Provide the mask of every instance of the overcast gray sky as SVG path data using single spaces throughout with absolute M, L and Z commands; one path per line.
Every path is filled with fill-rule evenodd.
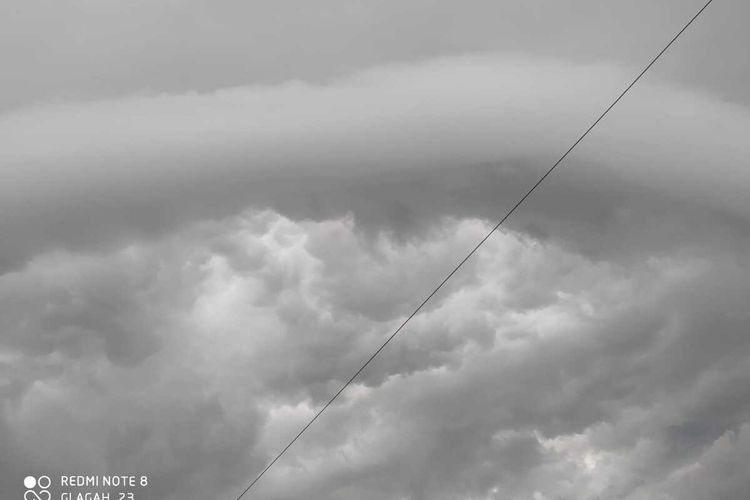
M 233 499 L 501 216 L 702 5 L 702 1 L 407 0 L 391 1 L 0 0 L 0 434 L 0 493 L 22 499 L 27 474 L 148 474 L 150 485 L 136 493 L 139 500 Z M 548 180 L 246 497 L 272 499 L 744 500 L 750 488 L 750 196 L 750 69 L 747 1 L 718 0 Z

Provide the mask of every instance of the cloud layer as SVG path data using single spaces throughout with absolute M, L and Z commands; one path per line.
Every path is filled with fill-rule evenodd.
M 292 0 L 260 0 L 250 3 L 239 0 L 189 0 L 117 1 L 79 0 L 73 4 L 50 0 L 6 0 L 0 19 L 0 56 L 6 67 L 0 110 L 15 109 L 37 103 L 111 97 L 146 92 L 180 93 L 195 90 L 203 92 L 255 83 L 274 84 L 288 80 L 323 81 L 365 68 L 392 62 L 409 63 L 437 56 L 454 56 L 481 51 L 521 53 L 580 61 L 610 61 L 625 64 L 642 64 L 703 5 L 704 0 L 640 0 L 604 5 L 597 0 L 528 0 L 524 1 L 466 0 L 458 4 L 450 0 L 388 0 L 354 3 L 348 0 L 321 0 L 314 5 Z M 750 13 L 750 7 L 742 0 L 723 0 L 721 6 L 713 6 L 655 71 L 706 89 L 737 102 L 749 103 L 745 83 L 750 73 L 750 64 L 744 54 L 746 39 L 743 21 Z
M 370 70 L 323 86 L 293 83 L 277 87 L 240 88 L 211 94 L 169 95 L 47 107 L 2 115 L 0 122 L 3 183 L 0 191 L 3 266 L 11 268 L 35 253 L 57 247 L 91 248 L 169 231 L 192 220 L 228 216 L 248 206 L 270 207 L 296 217 L 338 217 L 352 211 L 360 221 L 408 221 L 416 212 L 494 217 L 542 173 L 630 78 L 630 72 L 603 64 L 583 66 L 552 61 L 492 56 L 436 60 L 416 66 L 393 66 Z M 611 193 L 596 200 L 602 212 L 614 213 L 633 204 L 657 205 L 671 199 L 746 223 L 750 210 L 746 194 L 750 179 L 747 173 L 749 115 L 746 110 L 699 93 L 650 82 L 635 90 L 567 162 L 564 185 L 551 181 L 545 197 L 579 221 L 582 205 L 570 191 Z M 394 187 L 404 179 L 426 188 L 394 197 Z
M 263 498 L 599 498 L 604 495 L 625 498 L 731 498 L 747 484 L 737 469 L 748 452 L 748 340 L 745 334 L 748 267 L 726 255 L 647 256 L 633 264 L 598 262 L 516 233 L 504 233 L 490 240 L 486 249 L 375 364 L 258 488 Z M 280 447 L 409 310 L 439 274 L 488 228 L 479 219 L 446 220 L 431 233 L 403 241 L 361 232 L 350 218 L 298 223 L 272 212 L 250 213 L 218 222 L 199 224 L 158 242 L 132 245 L 107 254 L 49 254 L 0 279 L 3 313 L 4 426 L 10 439 L 4 453 L 26 467 L 55 473 L 149 473 L 153 482 L 147 498 L 229 498 Z M 686 481 L 700 483 L 700 489 L 685 487 Z
M 137 497 L 146 500 L 234 499 L 246 485 L 628 83 L 662 40 L 693 12 L 682 0 L 601 6 L 599 1 L 512 2 L 420 0 L 368 3 L 334 0 L 312 7 L 294 2 L 177 1 L 60 3 L 34 0 L 0 9 L 0 59 L 7 61 L 0 110 L 0 494 L 22 497 L 22 478 L 29 474 L 148 474 L 151 483 Z M 748 3 L 728 0 L 708 14 L 619 105 L 467 265 L 448 284 L 256 487 L 253 497 L 273 499 L 514 500 L 743 500 L 750 489 L 750 339 L 747 334 L 750 293 L 750 154 L 745 31 L 738 28 Z

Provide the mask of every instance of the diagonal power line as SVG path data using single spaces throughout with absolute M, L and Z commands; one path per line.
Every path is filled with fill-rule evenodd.
M 702 13 L 706 10 L 713 0 L 708 0 L 701 8 L 645 67 L 618 96 L 578 138 L 568 149 L 525 193 L 515 204 L 473 248 L 442 280 L 434 289 L 383 343 L 341 387 L 314 416 L 253 480 L 236 499 L 239 500 L 247 493 L 321 415 L 402 330 L 413 317 L 417 315 L 430 300 L 525 201 L 565 159 L 573 150 L 599 123 L 618 103 Z

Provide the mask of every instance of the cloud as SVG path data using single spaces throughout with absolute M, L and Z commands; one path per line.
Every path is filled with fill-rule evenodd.
M 627 82 L 632 73 L 608 64 L 576 65 L 557 61 L 491 55 L 441 59 L 419 64 L 375 68 L 326 84 L 289 83 L 277 86 L 240 88 L 205 94 L 161 95 L 39 107 L 0 116 L 2 176 L 0 223 L 4 269 L 12 269 L 39 252 L 61 247 L 70 249 L 111 248 L 131 239 L 154 237 L 199 219 L 227 217 L 246 207 L 271 208 L 294 217 L 335 218 L 353 212 L 358 221 L 397 229 L 415 221 L 418 228 L 442 215 L 493 217 L 516 199 Z M 746 233 L 750 207 L 745 195 L 749 182 L 746 169 L 748 116 L 745 109 L 697 92 L 646 81 L 613 112 L 566 163 L 564 179 L 553 179 L 544 187 L 546 204 L 526 209 L 542 232 L 584 225 L 591 238 L 591 225 L 632 227 L 632 221 L 653 220 L 666 210 L 690 226 L 694 215 L 741 228 Z M 403 182 L 419 190 L 394 188 Z
M 734 499 L 745 483 L 739 471 L 749 422 L 746 311 L 748 266 L 729 251 L 645 254 L 641 260 L 620 262 L 589 258 L 555 243 L 512 231 L 495 235 L 479 254 L 269 473 L 254 493 L 264 498 L 578 498 L 683 498 L 685 477 L 697 478 L 705 496 Z M 268 210 L 189 225 L 171 235 L 105 252 L 41 254 L 22 269 L 1 276 L 3 397 L 3 462 L 52 473 L 149 473 L 152 485 L 143 498 L 184 499 L 234 496 L 430 289 L 439 269 L 448 269 L 489 226 L 473 218 L 446 218 L 427 232 L 406 236 L 363 230 L 352 217 L 298 222 Z M 3 468 L 2 487 L 11 492 L 18 471 Z
M 74 5 L 48 0 L 7 0 L 0 23 L 0 58 L 4 63 L 4 82 L 0 109 L 7 110 L 41 102 L 112 97 L 142 92 L 180 93 L 192 90 L 204 92 L 235 86 L 276 83 L 287 80 L 324 81 L 359 69 L 396 61 L 405 63 L 442 55 L 459 55 L 476 52 L 514 52 L 588 62 L 605 60 L 626 64 L 644 64 L 704 2 L 692 0 L 635 1 L 604 6 L 596 0 L 500 2 L 489 0 L 467 0 L 461 4 L 448 0 L 389 0 L 366 4 L 340 0 L 320 0 L 315 6 L 297 1 L 164 0 L 123 2 L 81 0 Z M 703 87 L 725 98 L 749 104 L 745 87 L 750 68 L 742 49 L 748 42 L 742 21 L 750 12 L 744 0 L 724 0 L 721 5 L 713 5 L 656 69 L 676 81 Z
M 332 0 L 313 6 L 287 2 L 179 1 L 65 3 L 33 0 L 9 3 L 0 17 L 0 52 L 5 80 L 0 109 L 0 492 L 22 497 L 22 478 L 29 474 L 148 474 L 149 488 L 137 493 L 143 500 L 233 499 L 436 285 L 630 81 L 657 47 L 696 9 L 681 0 L 628 2 L 601 9 L 598 1 L 518 2 L 421 0 L 362 3 Z M 458 273 L 254 489 L 255 497 L 272 499 L 495 499 L 741 500 L 750 488 L 745 470 L 750 449 L 750 340 L 746 334 L 750 293 L 750 201 L 746 37 L 747 2 L 728 0 L 715 4 L 466 266 Z

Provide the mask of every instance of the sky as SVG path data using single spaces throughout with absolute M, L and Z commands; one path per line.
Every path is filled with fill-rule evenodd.
M 147 475 L 149 484 L 135 493 L 139 500 L 236 499 L 243 489 L 694 14 L 703 1 L 502 0 L 240 1 L 232 0 L 2 0 L 0 12 L 0 493 L 22 499 L 27 475 Z M 748 2 L 717 0 L 552 175 L 433 299 L 244 498 L 328 500 L 744 500 L 750 488 L 750 153 L 750 127 Z

